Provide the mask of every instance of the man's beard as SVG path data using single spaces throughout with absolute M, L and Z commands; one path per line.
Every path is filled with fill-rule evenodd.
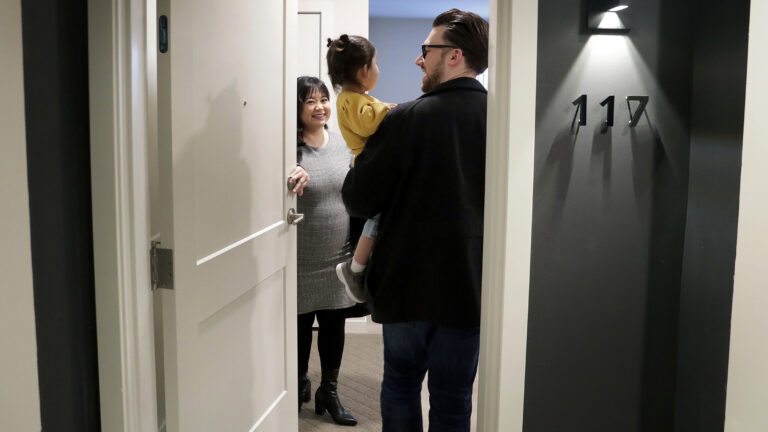
M 430 91 L 440 83 L 441 78 L 443 70 L 443 66 L 442 62 L 436 65 L 432 72 L 427 74 L 426 78 L 422 84 L 422 91 L 425 93 Z

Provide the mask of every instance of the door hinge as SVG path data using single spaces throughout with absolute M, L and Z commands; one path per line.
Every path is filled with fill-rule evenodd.
M 153 291 L 157 289 L 174 289 L 173 264 L 173 249 L 167 249 L 159 248 L 160 241 L 151 241 L 150 260 L 151 286 Z

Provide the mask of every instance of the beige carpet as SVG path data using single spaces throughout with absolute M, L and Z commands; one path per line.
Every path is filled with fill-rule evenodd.
M 339 392 L 342 403 L 358 420 L 357 427 L 347 427 L 335 425 L 328 414 L 317 416 L 314 412 L 314 393 L 320 380 L 320 365 L 316 347 L 316 332 L 315 335 L 309 369 L 309 375 L 312 382 L 313 400 L 308 404 L 303 405 L 299 418 L 299 432 L 329 432 L 334 431 L 381 432 L 381 422 L 379 400 L 380 387 L 383 371 L 383 347 L 381 334 L 347 334 L 346 339 L 344 356 L 339 381 Z M 426 379 L 422 396 L 422 407 L 424 415 L 424 431 L 428 430 L 428 414 L 429 406 Z M 477 383 L 476 381 L 473 397 L 472 431 L 476 431 L 476 417 Z

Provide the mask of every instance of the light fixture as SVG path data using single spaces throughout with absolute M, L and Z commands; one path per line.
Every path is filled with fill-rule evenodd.
M 590 33 L 623 34 L 628 33 L 630 29 L 629 22 L 631 17 L 627 9 L 629 9 L 631 0 L 587 0 L 587 28 Z

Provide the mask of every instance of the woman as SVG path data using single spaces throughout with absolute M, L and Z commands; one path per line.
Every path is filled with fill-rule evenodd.
M 337 391 L 339 370 L 343 354 L 345 322 L 349 309 L 355 302 L 348 297 L 335 272 L 335 266 L 349 258 L 351 250 L 349 243 L 350 219 L 341 198 L 341 188 L 351 160 L 351 155 L 340 135 L 328 132 L 326 124 L 331 112 L 328 88 L 319 79 L 307 76 L 298 78 L 297 87 L 298 104 L 297 111 L 297 157 L 299 164 L 289 178 L 289 186 L 298 196 L 298 211 L 306 216 L 298 226 L 298 279 L 297 283 L 298 333 L 299 412 L 302 402 L 309 402 L 311 397 L 311 384 L 307 375 L 312 339 L 312 326 L 316 317 L 319 325 L 318 346 L 322 372 L 321 383 L 315 394 L 315 412 L 322 415 L 327 410 L 338 425 L 356 425 L 357 421 L 341 404 Z

